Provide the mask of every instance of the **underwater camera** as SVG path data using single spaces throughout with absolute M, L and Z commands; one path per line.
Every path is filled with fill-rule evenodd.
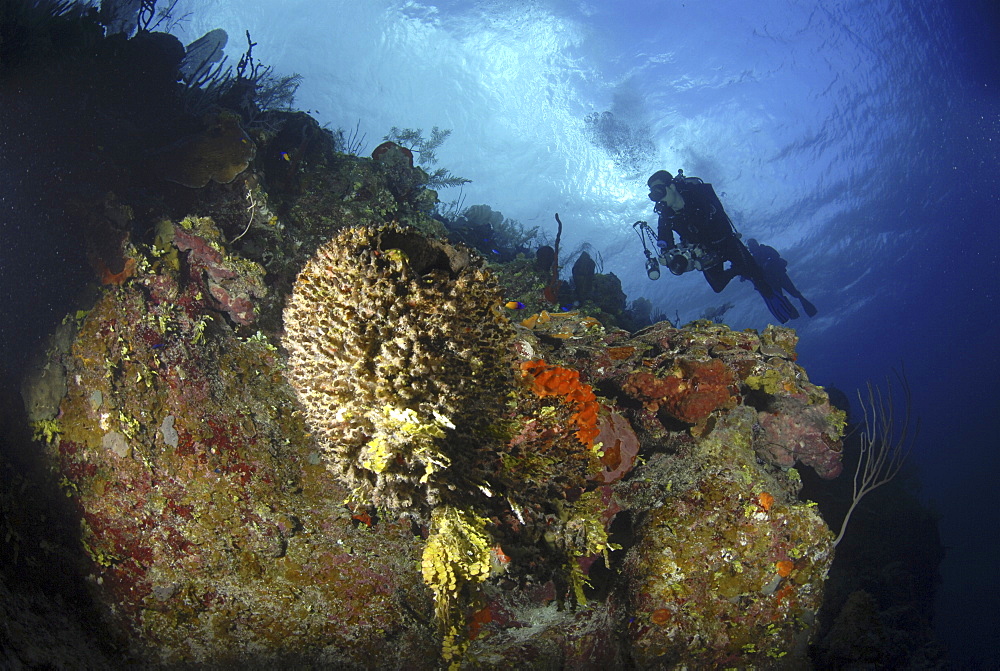
M 669 251 L 666 256 L 666 265 L 671 273 L 678 276 L 695 269 L 694 266 L 695 262 L 691 250 L 675 248 Z
M 695 270 L 703 270 L 716 264 L 715 257 L 699 245 L 693 245 L 681 244 L 667 251 L 663 262 L 672 274 L 679 276 L 687 272 Z

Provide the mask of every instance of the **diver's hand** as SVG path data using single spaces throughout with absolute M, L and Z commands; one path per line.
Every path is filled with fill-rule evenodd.
M 656 243 L 657 249 L 658 247 L 657 256 L 658 260 L 661 265 L 667 265 L 668 261 L 667 255 L 667 251 L 671 246 L 665 241 L 661 240 L 657 240 Z

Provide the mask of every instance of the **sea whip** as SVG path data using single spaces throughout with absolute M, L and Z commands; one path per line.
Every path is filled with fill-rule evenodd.
M 555 218 L 558 224 L 557 233 L 554 246 L 554 256 L 552 266 L 552 277 L 549 283 L 544 289 L 543 294 L 546 300 L 552 303 L 557 303 L 558 287 L 558 280 L 559 268 L 558 259 L 560 239 L 563 225 L 558 213 L 555 213 Z

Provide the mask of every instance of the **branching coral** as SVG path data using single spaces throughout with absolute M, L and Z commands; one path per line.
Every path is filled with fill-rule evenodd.
M 437 163 L 436 151 L 450 135 L 452 131 L 448 129 L 441 130 L 436 126 L 432 128 L 430 138 L 424 138 L 422 129 L 400 129 L 396 127 L 391 128 L 389 135 L 385 136 L 385 140 L 397 143 L 406 149 L 410 155 L 412 168 L 412 151 L 418 152 L 420 166 L 429 166 Z M 443 188 L 463 185 L 471 180 L 453 175 L 448 169 L 438 168 L 428 176 L 427 183 L 430 188 Z

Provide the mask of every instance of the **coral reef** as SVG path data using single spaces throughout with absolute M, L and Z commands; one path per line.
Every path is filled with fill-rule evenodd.
M 80 551 L 89 559 L 89 583 L 114 630 L 127 632 L 132 656 L 168 666 L 253 658 L 259 663 L 308 658 L 337 666 L 361 666 L 374 654 L 385 660 L 391 653 L 379 649 L 375 632 L 401 636 L 403 657 L 420 648 L 433 657 L 438 647 L 433 629 L 398 618 L 402 608 L 426 622 L 431 612 L 419 575 L 413 570 L 422 549 L 408 524 L 382 519 L 377 537 L 341 503 L 349 495 L 329 474 L 294 409 L 296 401 L 282 374 L 283 362 L 277 348 L 261 333 L 238 337 L 226 320 L 215 318 L 205 263 L 161 264 L 156 272 L 146 257 L 137 264 L 142 270 L 130 283 L 106 292 L 81 321 L 67 366 L 68 391 L 47 448 L 62 474 L 62 487 L 81 515 Z M 253 274 L 252 264 L 210 245 L 229 266 Z M 190 245 L 193 233 L 179 225 L 179 245 Z M 209 244 L 202 239 L 187 254 Z
M 583 446 L 589 448 L 593 445 L 594 439 L 600 432 L 597 426 L 597 414 L 600 407 L 591 388 L 580 381 L 579 372 L 556 366 L 550 366 L 541 360 L 522 363 L 520 368 L 531 377 L 531 388 L 534 394 L 540 397 L 559 396 L 574 410 L 569 418 L 569 423 L 576 427 L 575 435 Z
M 419 669 L 445 664 L 477 668 L 516 653 L 528 661 L 601 659 L 619 665 L 746 663 L 766 666 L 784 653 L 800 660 L 829 560 L 829 533 L 812 508 L 799 502 L 792 463 L 807 463 L 828 476 L 837 465 L 843 419 L 795 362 L 793 331 L 739 332 L 701 321 L 679 329 L 663 322 L 632 336 L 582 312 L 530 312 L 509 288 L 503 293 L 482 259 L 403 222 L 426 224 L 410 190 L 401 201 L 389 186 L 394 168 L 372 160 L 323 158 L 305 148 L 320 167 L 286 183 L 296 194 L 272 199 L 253 175 L 252 201 L 278 223 L 246 227 L 240 248 L 258 252 L 263 238 L 288 243 L 258 257 L 290 292 L 283 316 L 285 356 L 260 329 L 276 321 L 281 297 L 265 290 L 263 266 L 236 252 L 212 217 L 158 222 L 150 245 L 122 245 L 133 272 L 105 289 L 94 307 L 68 320 L 54 377 L 34 376 L 25 387 L 37 407 L 35 431 L 56 466 L 62 488 L 82 520 L 79 547 L 96 601 L 134 658 L 169 665 L 257 659 L 276 663 L 290 659 L 350 667 L 417 656 Z M 293 283 L 287 270 L 320 233 L 320 218 L 337 232 L 306 260 Z M 224 216 L 244 194 L 219 188 L 206 209 Z M 542 285 L 525 260 L 524 287 Z
M 715 359 L 705 362 L 692 359 L 681 359 L 661 377 L 648 372 L 640 371 L 630 374 L 623 387 L 624 391 L 635 399 L 642 401 L 645 408 L 655 414 L 661 407 L 671 416 L 681 421 L 693 424 L 700 424 L 714 411 L 734 403 L 735 377 L 721 360 Z
M 395 197 L 401 200 L 406 200 L 418 203 L 420 209 L 429 211 L 437 202 L 437 195 L 435 191 L 426 188 L 430 181 L 430 176 L 421 168 L 414 165 L 414 159 L 412 150 L 391 141 L 386 141 L 374 149 L 371 156 L 376 162 L 386 168 L 389 179 L 388 184 Z
M 462 622 L 458 611 L 459 599 L 462 591 L 468 583 L 481 583 L 489 577 L 491 569 L 491 557 L 490 538 L 486 532 L 487 521 L 473 513 L 442 505 L 434 511 L 429 538 L 424 550 L 421 565 L 424 581 L 434 593 L 435 614 L 443 630 L 442 658 L 447 663 L 462 653 L 468 643 L 460 633 Z
M 413 152 L 418 153 L 420 168 L 426 168 L 437 163 L 436 151 L 450 135 L 452 131 L 434 126 L 431 130 L 430 137 L 424 138 L 422 129 L 400 129 L 392 126 L 388 135 L 383 138 L 387 141 L 381 147 L 391 143 L 409 155 L 411 169 L 413 165 Z M 429 174 L 425 173 L 424 184 L 430 188 L 445 188 L 459 186 L 471 182 L 471 180 L 454 175 L 446 168 L 436 168 Z M 377 158 L 373 152 L 373 158 Z
M 789 469 L 797 462 L 810 466 L 822 477 L 829 479 L 837 477 L 842 472 L 840 438 L 843 425 L 835 416 L 837 410 L 831 407 L 827 399 L 810 405 L 803 398 L 787 398 L 778 411 L 763 411 L 759 413 L 759 423 L 761 434 L 757 443 L 758 454 L 769 462 Z
M 475 249 L 488 259 L 495 262 L 508 263 L 529 252 L 529 243 L 537 236 L 538 228 L 525 229 L 520 222 L 505 217 L 502 212 L 492 210 L 488 205 L 481 204 L 468 207 L 460 213 L 453 212 L 443 217 L 450 237 Z
M 581 382 L 578 371 L 551 365 L 539 360 L 522 362 L 521 368 L 527 393 L 519 396 L 511 429 L 512 438 L 497 450 L 501 467 L 500 475 L 518 509 L 532 509 L 545 504 L 553 498 L 578 497 L 592 480 L 598 479 L 603 470 L 601 446 L 594 443 L 600 433 L 599 414 L 602 409 L 589 385 Z
M 798 501 L 794 474 L 760 459 L 775 436 L 761 425 L 767 414 L 819 430 L 831 442 L 842 427 L 823 392 L 794 363 L 794 341 L 787 331 L 737 333 L 704 321 L 679 329 L 663 323 L 633 336 L 576 313 L 537 314 L 517 324 L 500 305 L 501 292 L 477 256 L 396 224 L 345 228 L 316 252 L 299 274 L 284 314 L 287 361 L 261 332 L 251 334 L 234 301 L 222 301 L 213 285 L 257 302 L 261 268 L 229 250 L 211 220 L 194 218 L 163 227 L 150 251 L 134 250 L 136 274 L 78 317 L 70 356 L 64 356 L 67 390 L 57 417 L 37 425 L 83 523 L 80 545 L 110 627 L 129 633 L 132 656 L 165 664 L 298 659 L 350 667 L 394 659 L 385 642 L 424 668 L 445 664 L 482 669 L 515 653 L 527 661 L 596 659 L 633 666 L 751 664 L 761 667 L 802 660 L 831 556 L 831 534 L 811 506 Z
M 589 300 L 593 297 L 594 279 L 596 268 L 596 263 L 587 251 L 582 251 L 580 255 L 572 266 L 572 274 L 574 287 L 577 299 L 582 302 L 583 301 Z
M 822 585 L 832 557 L 832 544 L 828 528 L 813 508 L 782 495 L 769 474 L 757 464 L 751 449 L 756 412 L 744 406 L 733 410 L 717 423 L 710 436 L 695 447 L 685 466 L 666 466 L 676 492 L 644 520 L 638 530 L 639 539 L 624 561 L 624 572 L 629 583 L 628 604 L 634 619 L 629 630 L 633 658 L 638 668 L 709 668 L 733 665 L 768 668 L 781 660 L 784 665 L 799 666 L 806 663 L 807 644 L 814 617 L 822 600 Z
M 36 355 L 29 368 L 21 385 L 21 394 L 28 421 L 35 422 L 53 420 L 58 416 L 60 404 L 67 391 L 66 366 L 66 359 L 75 334 L 73 319 L 64 319 L 49 339 L 44 355 Z
M 753 447 L 759 457 L 786 470 L 799 462 L 812 467 L 825 478 L 835 477 L 840 471 L 841 442 L 846 420 L 845 413 L 830 404 L 826 391 L 810 382 L 804 370 L 795 363 L 795 336 L 793 330 L 771 326 L 760 335 L 752 331 L 735 332 L 723 325 L 698 320 L 680 329 L 662 322 L 627 339 L 622 331 L 594 331 L 590 336 L 569 338 L 561 348 L 578 369 L 594 378 L 609 378 L 625 399 L 642 404 L 633 421 L 639 431 L 662 436 L 664 427 L 675 429 L 691 423 L 694 435 L 711 430 L 712 419 L 720 410 L 746 405 L 757 411 Z
M 622 288 L 620 279 L 613 273 L 596 273 L 593 278 L 593 302 L 602 313 L 618 318 L 625 312 L 627 298 Z
M 605 468 L 599 475 L 600 481 L 606 484 L 614 483 L 626 475 L 634 466 L 641 447 L 638 438 L 628 421 L 620 414 L 614 411 L 600 414 L 598 421 L 599 432 L 595 441 L 600 444 L 600 459 Z
M 186 257 L 190 273 L 200 275 L 197 284 L 203 283 L 214 307 L 228 315 L 234 323 L 245 326 L 251 324 L 256 318 L 255 303 L 267 294 L 263 279 L 264 271 L 258 264 L 237 256 L 226 255 L 220 245 L 220 234 L 210 218 L 186 218 L 174 227 L 166 229 L 165 237 L 161 239 L 161 244 L 169 241 L 181 252 L 187 252 Z

